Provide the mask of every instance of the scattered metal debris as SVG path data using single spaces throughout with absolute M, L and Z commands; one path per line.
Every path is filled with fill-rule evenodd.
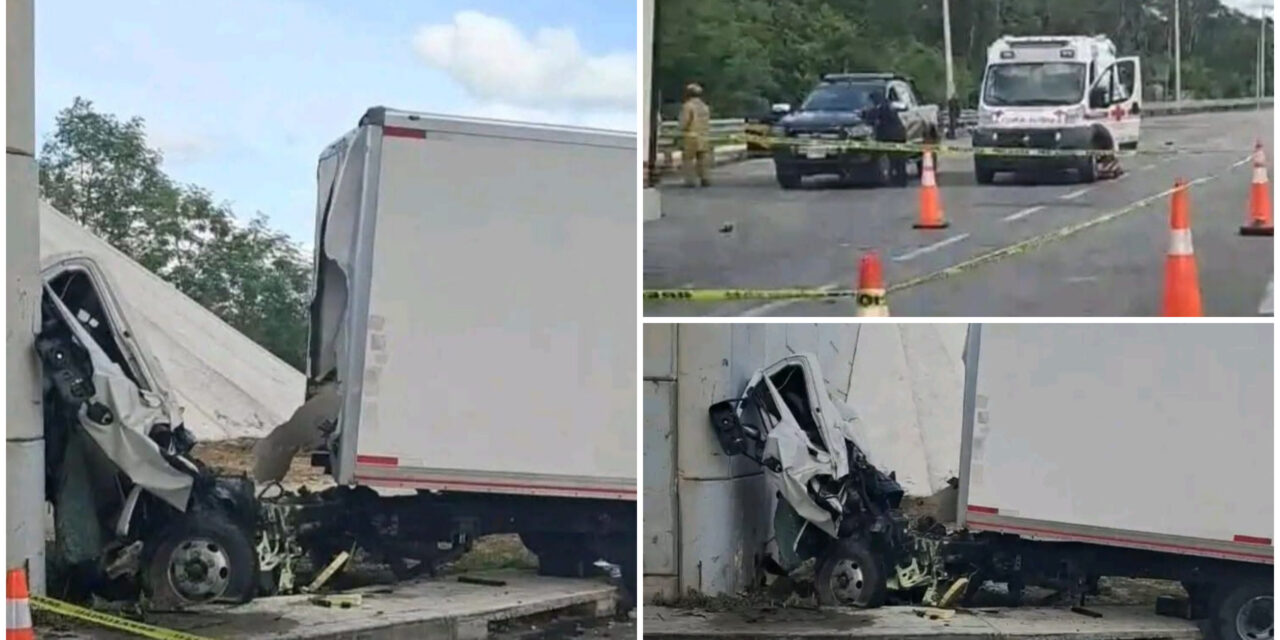
M 357 607 L 362 604 L 362 594 L 336 594 L 332 595 L 314 596 L 309 599 L 309 602 L 315 605 L 330 608 L 336 608 L 347 609 Z

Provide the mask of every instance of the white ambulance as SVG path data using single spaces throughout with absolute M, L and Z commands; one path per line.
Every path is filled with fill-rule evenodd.
M 1004 36 L 990 45 L 980 93 L 977 127 L 972 131 L 974 147 L 1053 149 L 1107 149 L 1136 148 L 1139 140 L 1141 111 L 1141 66 L 1138 57 L 1117 57 L 1115 45 L 1108 37 L 1100 36 Z M 975 175 L 980 184 L 992 183 L 997 172 L 1022 172 L 1032 170 L 1075 170 L 1082 182 L 1093 182 L 1111 169 L 1115 160 L 1094 156 L 1010 156 L 975 154 Z

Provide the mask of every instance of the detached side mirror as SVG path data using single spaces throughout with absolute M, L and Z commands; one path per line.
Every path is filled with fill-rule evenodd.
M 1096 109 L 1108 107 L 1108 92 L 1106 87 L 1099 86 L 1092 89 L 1089 94 L 1089 107 Z
M 741 455 L 760 463 L 760 455 L 764 442 L 764 436 L 759 428 L 739 419 L 738 412 L 740 406 L 750 416 L 758 416 L 758 411 L 749 399 L 720 401 L 710 406 L 708 412 L 712 428 L 723 453 L 728 456 Z

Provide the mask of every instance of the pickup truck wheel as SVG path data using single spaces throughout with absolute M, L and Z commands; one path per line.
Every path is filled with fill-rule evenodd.
M 815 573 L 815 587 L 818 603 L 827 606 L 851 606 L 861 608 L 874 608 L 883 604 L 887 593 L 885 572 L 881 563 L 872 553 L 866 542 L 858 539 L 848 538 L 837 541 L 830 545 L 826 553 L 819 559 Z
M 781 168 L 776 168 L 776 178 L 778 183 L 783 189 L 790 190 L 796 189 L 800 187 L 802 182 L 802 177 L 797 171 Z
M 892 176 L 891 161 L 887 153 L 881 153 L 877 155 L 873 169 L 873 178 L 875 186 L 886 186 L 892 183 Z
M 145 564 L 144 587 L 151 602 L 161 607 L 174 607 L 219 601 L 245 602 L 253 597 L 258 576 L 256 555 L 248 532 L 237 526 L 221 513 L 205 511 L 187 514 L 164 530 L 157 538 Z
M 975 162 L 975 177 L 978 184 L 986 185 L 994 183 L 995 174 L 996 174 L 995 170 L 989 168 L 980 163 Z
M 1232 586 L 1223 585 L 1216 603 L 1211 631 L 1216 640 L 1271 640 L 1274 636 L 1273 599 L 1273 586 L 1270 581 L 1258 580 Z

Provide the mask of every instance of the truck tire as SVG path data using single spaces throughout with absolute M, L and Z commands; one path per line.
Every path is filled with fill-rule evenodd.
M 1273 583 L 1268 580 L 1252 580 L 1234 585 L 1224 585 L 1217 590 L 1220 596 L 1216 599 L 1210 628 L 1210 632 L 1214 640 L 1270 640 L 1274 634 L 1273 601 Z
M 893 181 L 890 156 L 886 153 L 881 153 L 877 155 L 872 168 L 872 176 L 873 184 L 878 187 L 889 186 Z
M 787 190 L 791 190 L 799 188 L 802 183 L 802 177 L 799 172 L 779 166 L 775 169 L 776 179 L 781 188 Z
M 873 608 L 884 604 L 887 591 L 886 574 L 881 563 L 872 552 L 865 541 L 854 538 L 847 538 L 833 542 L 819 559 L 815 573 L 815 587 L 818 603 L 824 606 L 851 606 L 859 608 Z
M 258 579 L 257 560 L 250 534 L 234 524 L 222 512 L 203 510 L 188 513 L 164 529 L 151 545 L 152 549 L 146 556 L 143 578 L 145 591 L 151 602 L 163 609 L 209 602 L 246 602 L 253 597 Z

